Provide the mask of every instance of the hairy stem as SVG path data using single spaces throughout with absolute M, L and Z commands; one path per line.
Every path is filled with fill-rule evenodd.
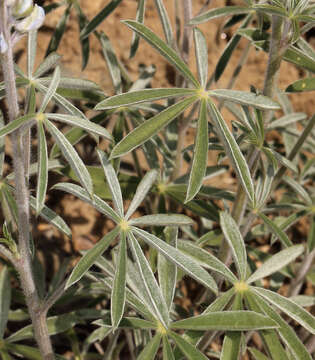
M 18 130 L 12 134 L 13 160 L 15 179 L 15 194 L 18 212 L 18 246 L 19 258 L 16 260 L 15 265 L 20 277 L 21 286 L 23 290 L 30 315 L 34 328 L 35 338 L 39 346 L 43 359 L 48 360 L 54 359 L 54 357 L 46 323 L 46 313 L 41 312 L 41 304 L 35 284 L 32 271 L 30 247 L 30 236 L 29 238 L 30 226 L 29 197 L 25 176 L 24 152 L 22 142 L 23 134 Z M 6 92 L 6 98 L 8 106 L 8 115 L 10 123 L 19 116 L 18 99 L 15 80 L 13 53 L 13 46 L 11 40 L 11 27 L 9 21 L 8 9 L 6 5 L 6 1 L 2 1 L 0 11 L 1 30 L 7 43 L 8 47 L 7 51 L 3 54 L 1 60 Z

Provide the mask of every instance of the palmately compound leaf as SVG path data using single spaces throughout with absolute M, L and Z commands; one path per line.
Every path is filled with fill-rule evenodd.
M 232 163 L 235 170 L 242 184 L 244 190 L 247 194 L 249 199 L 254 207 L 255 203 L 255 195 L 254 186 L 250 172 L 246 161 L 236 141 L 217 108 L 213 102 L 209 100 L 208 102 L 210 115 L 213 122 L 218 133 L 220 137 L 223 142 L 226 153 Z
M 90 196 L 93 197 L 93 185 L 91 177 L 85 165 L 75 150 L 70 143 L 66 138 L 62 132 L 54 125 L 50 121 L 46 120 L 45 122 L 45 126 L 51 134 L 55 140 L 67 162 L 68 162 L 82 184 Z
M 130 225 L 139 226 L 189 226 L 194 224 L 193 220 L 187 216 L 186 215 L 176 214 L 156 214 L 152 215 L 145 215 L 141 217 L 137 218 L 134 218 L 129 221 Z
M 11 286 L 10 281 L 9 272 L 7 267 L 3 267 L 1 270 L 0 275 L 0 340 L 3 339 L 4 334 L 6 327 L 10 308 L 11 300 Z
M 67 183 L 57 183 L 52 189 L 56 189 L 67 192 L 73 195 L 90 204 L 97 210 L 103 214 L 107 216 L 116 223 L 119 223 L 121 219 L 117 213 L 103 200 L 94 194 L 93 198 L 93 202 L 91 199 L 89 195 L 85 189 L 75 184 Z
M 269 304 L 260 297 L 255 295 L 250 292 L 246 292 L 246 298 L 255 296 L 256 301 L 265 314 L 275 321 L 276 321 L 279 326 L 277 330 L 283 340 L 290 349 L 294 355 L 296 360 L 311 360 L 311 356 L 299 338 L 296 333 L 287 323 L 273 308 L 269 306 Z
M 162 335 L 159 333 L 157 333 L 146 345 L 137 358 L 137 360 L 154 360 L 157 352 L 159 348 L 161 341 Z
M 256 294 L 261 296 L 273 305 L 278 308 L 296 321 L 306 329 L 313 334 L 315 334 L 315 317 L 298 305 L 291 300 L 272 291 L 266 289 L 255 287 L 254 290 Z
M 188 96 L 192 96 L 196 94 L 196 90 L 191 89 L 179 88 L 161 88 L 159 89 L 145 89 L 132 91 L 125 93 L 116 95 L 108 98 L 104 100 L 95 106 L 95 110 L 103 110 L 119 108 L 142 103 L 149 102 L 166 98 L 170 98 Z
M 277 253 L 271 257 L 265 262 L 248 278 L 247 283 L 251 283 L 268 276 L 281 269 L 290 263 L 303 253 L 304 249 L 304 245 L 296 245 L 285 249 Z
M 59 121 L 77 128 L 80 128 L 84 130 L 93 134 L 99 135 L 109 140 L 113 140 L 113 138 L 111 134 L 103 127 L 99 125 L 92 122 L 85 118 L 65 114 L 47 113 L 49 114 L 45 114 L 47 118 L 52 120 Z
M 205 99 L 201 101 L 196 137 L 195 139 L 194 156 L 191 170 L 189 180 L 187 193 L 186 197 L 185 202 L 189 202 L 196 196 L 202 185 L 203 180 L 205 176 L 207 166 L 208 152 L 208 130 L 207 107 L 207 103 Z
M 194 28 L 195 53 L 196 58 L 197 62 L 197 68 L 198 72 L 199 80 L 201 84 L 202 88 L 205 88 L 207 80 L 208 72 L 208 54 L 207 43 L 205 38 L 203 34 L 198 28 Z
M 268 317 L 252 311 L 224 311 L 220 312 L 213 312 L 205 315 L 201 315 L 174 322 L 170 325 L 172 329 L 189 329 L 199 331 L 215 330 L 230 331 L 243 331 L 267 329 L 272 329 L 278 327 L 277 323 Z
M 207 360 L 208 358 L 203 354 L 194 346 L 187 341 L 181 336 L 177 334 L 171 331 L 170 330 L 169 335 L 173 340 L 178 347 L 185 356 L 186 359 L 191 360 Z
M 247 256 L 246 251 L 245 244 L 239 229 L 236 223 L 230 214 L 226 212 L 220 212 L 220 224 L 226 240 L 227 240 L 232 250 L 232 252 L 241 281 L 246 279 L 247 265 Z
M 53 97 L 58 87 L 60 80 L 60 68 L 57 66 L 55 70 L 50 84 L 48 89 L 46 93 L 39 109 L 39 113 L 40 113 L 44 112 L 48 104 Z
M 151 45 L 168 61 L 188 80 L 197 88 L 201 87 L 199 83 L 195 78 L 185 63 L 175 51 L 156 35 L 148 28 L 144 25 L 131 20 L 127 20 L 123 22 L 128 26 L 134 31 L 136 32 L 143 38 Z
M 120 229 L 121 228 L 117 227 L 109 233 L 104 236 L 94 247 L 87 251 L 74 268 L 66 284 L 66 288 L 68 288 L 81 279 L 89 269 L 97 260 L 114 240 L 119 233 Z
M 159 173 L 155 170 L 151 170 L 149 171 L 148 171 L 139 184 L 136 190 L 136 192 L 130 204 L 125 217 L 127 219 L 135 212 L 138 207 L 142 202 L 152 186 L 156 180 Z
M 249 13 L 252 9 L 249 7 L 235 6 L 226 6 L 224 7 L 220 7 L 213 9 L 210 10 L 195 17 L 191 20 L 190 21 L 190 25 L 197 25 L 208 21 L 216 18 L 224 16 L 237 15 Z
M 126 234 L 122 233 L 120 237 L 119 251 L 118 253 L 117 262 L 112 291 L 111 296 L 111 315 L 112 325 L 115 330 L 117 328 L 122 318 L 125 306 L 126 290 L 126 277 L 127 255 L 127 249 Z
M 167 328 L 169 323 L 169 314 L 167 306 L 162 294 L 160 287 L 158 285 L 151 268 L 139 244 L 134 235 L 133 235 L 131 231 L 128 235 L 129 240 L 129 244 L 131 248 L 134 260 L 135 260 L 136 264 L 149 299 L 152 307 L 153 307 L 158 320 L 162 323 L 165 328 Z
M 251 106 L 259 109 L 266 110 L 278 110 L 281 108 L 279 104 L 273 100 L 263 95 L 258 95 L 254 93 L 250 92 L 241 91 L 225 89 L 218 89 L 209 91 L 209 95 L 216 97 L 220 99 L 226 100 L 244 105 Z
M 196 262 L 185 254 L 173 247 L 169 245 L 164 241 L 149 233 L 138 228 L 132 227 L 132 232 L 138 236 L 142 239 L 150 246 L 156 249 L 170 261 L 174 263 L 178 266 L 190 276 L 200 283 L 207 287 L 215 293 L 218 292 L 217 285 L 212 277 Z
M 38 121 L 37 126 L 38 133 L 39 137 L 38 156 L 39 161 L 38 164 L 37 191 L 36 189 L 36 214 L 38 215 L 42 211 L 45 201 L 48 179 L 48 157 L 46 140 L 45 133 L 42 121 Z
M 111 154 L 111 158 L 119 157 L 127 153 L 141 145 L 153 136 L 155 135 L 166 126 L 175 118 L 181 114 L 187 108 L 191 105 L 197 100 L 197 96 L 192 96 L 173 105 L 169 107 L 155 116 L 143 123 L 131 132 L 118 143 L 113 149 Z
M 116 173 L 113 167 L 109 161 L 105 153 L 98 149 L 97 148 L 97 153 L 103 169 L 106 177 L 107 182 L 112 198 L 116 212 L 123 218 L 124 212 L 123 202 L 121 190 L 118 178 Z

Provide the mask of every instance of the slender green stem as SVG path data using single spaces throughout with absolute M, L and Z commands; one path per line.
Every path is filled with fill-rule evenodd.
M 41 311 L 41 304 L 35 284 L 32 271 L 30 247 L 30 237 L 29 235 L 30 229 L 29 195 L 25 177 L 24 150 L 22 142 L 23 135 L 19 129 L 12 134 L 14 172 L 15 176 L 15 191 L 18 213 L 18 248 L 19 256 L 15 262 L 15 265 L 20 277 L 21 286 L 23 290 L 30 315 L 34 328 L 35 337 L 44 360 L 52 360 L 54 357 L 46 322 L 46 313 Z M 6 98 L 8 106 L 8 114 L 10 123 L 19 116 L 18 96 L 16 88 L 13 55 L 13 47 L 11 39 L 11 26 L 9 22 L 10 15 L 5 1 L 1 1 L 0 14 L 1 30 L 8 47 L 6 52 L 2 56 L 1 60 L 6 92 Z

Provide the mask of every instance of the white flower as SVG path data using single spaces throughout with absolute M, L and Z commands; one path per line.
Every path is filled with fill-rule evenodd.
M 33 0 L 16 0 L 15 3 L 15 4 L 12 9 L 12 13 L 14 17 L 19 18 L 29 16 L 33 9 Z
M 7 42 L 6 41 L 3 35 L 3 33 L 0 33 L 0 53 L 2 54 L 6 52 L 8 48 Z
M 17 22 L 15 26 L 16 30 L 20 32 L 28 32 L 32 30 L 35 30 L 42 26 L 43 23 L 45 18 L 45 13 L 43 8 L 37 5 L 35 5 L 32 12 L 29 16 L 22 20 Z

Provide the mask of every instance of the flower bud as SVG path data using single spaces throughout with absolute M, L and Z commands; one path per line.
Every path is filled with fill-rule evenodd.
M 0 33 L 0 53 L 3 54 L 7 51 L 8 47 L 7 43 L 3 35 L 3 33 Z
M 29 31 L 38 29 L 43 24 L 45 17 L 45 13 L 43 8 L 37 5 L 35 5 L 31 14 L 27 17 L 22 20 L 17 22 L 15 26 L 16 30 L 23 33 L 24 32 L 29 32 Z
M 31 14 L 31 13 L 33 9 L 33 0 L 16 0 L 15 3 L 15 4 L 12 9 L 12 13 L 14 17 L 18 18 L 25 17 Z

